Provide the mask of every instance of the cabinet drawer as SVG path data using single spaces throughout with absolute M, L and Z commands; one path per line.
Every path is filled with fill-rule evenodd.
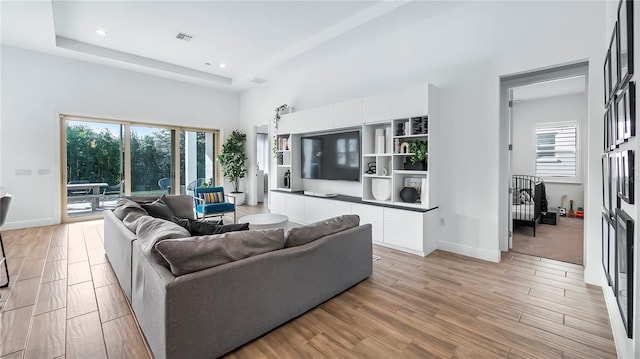
M 345 214 L 351 214 L 351 203 L 312 197 L 303 197 L 305 201 L 304 210 L 304 215 L 306 223 L 312 223 L 324 220 Z
M 417 212 L 387 208 L 383 208 L 384 218 L 383 223 L 384 239 L 384 243 L 420 252 L 423 252 L 424 225 L 424 214 L 421 212 Z
M 352 204 L 352 213 L 358 215 L 360 218 L 360 224 L 367 224 L 367 223 L 372 225 L 372 240 L 376 242 L 383 242 L 383 207 L 369 205 L 357 204 Z

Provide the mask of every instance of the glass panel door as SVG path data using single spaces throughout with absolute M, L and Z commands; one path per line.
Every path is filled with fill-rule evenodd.
M 65 122 L 66 144 L 66 189 L 63 193 L 63 198 L 66 198 L 66 218 L 100 216 L 103 209 L 113 207 L 117 201 L 124 193 L 124 165 L 123 161 L 124 145 L 124 125 L 104 122 L 82 121 L 68 118 Z
M 133 125 L 130 127 L 131 169 L 131 194 L 135 196 L 150 196 L 173 193 L 174 174 L 173 147 L 174 130 L 157 127 L 149 127 L 138 125 Z
M 194 188 L 205 184 L 215 186 L 215 164 L 214 160 L 215 156 L 215 134 L 211 132 L 192 130 L 182 130 L 180 133 L 180 181 L 183 185 L 181 187 L 180 193 L 193 195 Z

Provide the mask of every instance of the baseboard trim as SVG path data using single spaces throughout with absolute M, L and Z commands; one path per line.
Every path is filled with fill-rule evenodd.
M 42 219 L 22 221 L 12 222 L 8 222 L 1 228 L 4 230 L 8 230 L 28 228 L 46 226 L 55 225 L 60 223 L 60 221 L 56 219 L 52 218 L 48 218 L 46 219 Z
M 381 242 L 375 241 L 373 241 L 373 244 L 397 250 L 411 254 L 417 255 L 423 257 L 424 257 L 429 253 L 426 253 L 405 248 Z
M 441 250 L 475 258 L 489 261 L 498 263 L 501 259 L 501 252 L 497 250 L 495 251 L 487 250 L 463 245 L 446 241 L 439 240 L 437 248 Z

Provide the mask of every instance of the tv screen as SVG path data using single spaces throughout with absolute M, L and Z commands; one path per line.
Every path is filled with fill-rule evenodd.
M 360 177 L 360 131 L 343 132 L 313 135 L 301 137 L 301 154 L 302 178 L 309 179 L 344 180 L 353 181 L 359 181 Z

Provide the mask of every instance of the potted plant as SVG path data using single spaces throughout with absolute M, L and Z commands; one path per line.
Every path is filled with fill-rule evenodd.
M 404 169 L 411 170 L 426 170 L 426 159 L 428 151 L 428 147 L 426 142 L 418 140 L 408 141 L 408 150 L 412 155 L 405 160 Z
M 235 204 L 239 205 L 243 203 L 245 198 L 245 194 L 239 190 L 239 179 L 244 177 L 247 171 L 245 167 L 247 156 L 245 150 L 246 134 L 234 129 L 223 145 L 218 160 L 222 168 L 223 174 L 233 185 L 234 190 L 230 193 L 235 197 Z

